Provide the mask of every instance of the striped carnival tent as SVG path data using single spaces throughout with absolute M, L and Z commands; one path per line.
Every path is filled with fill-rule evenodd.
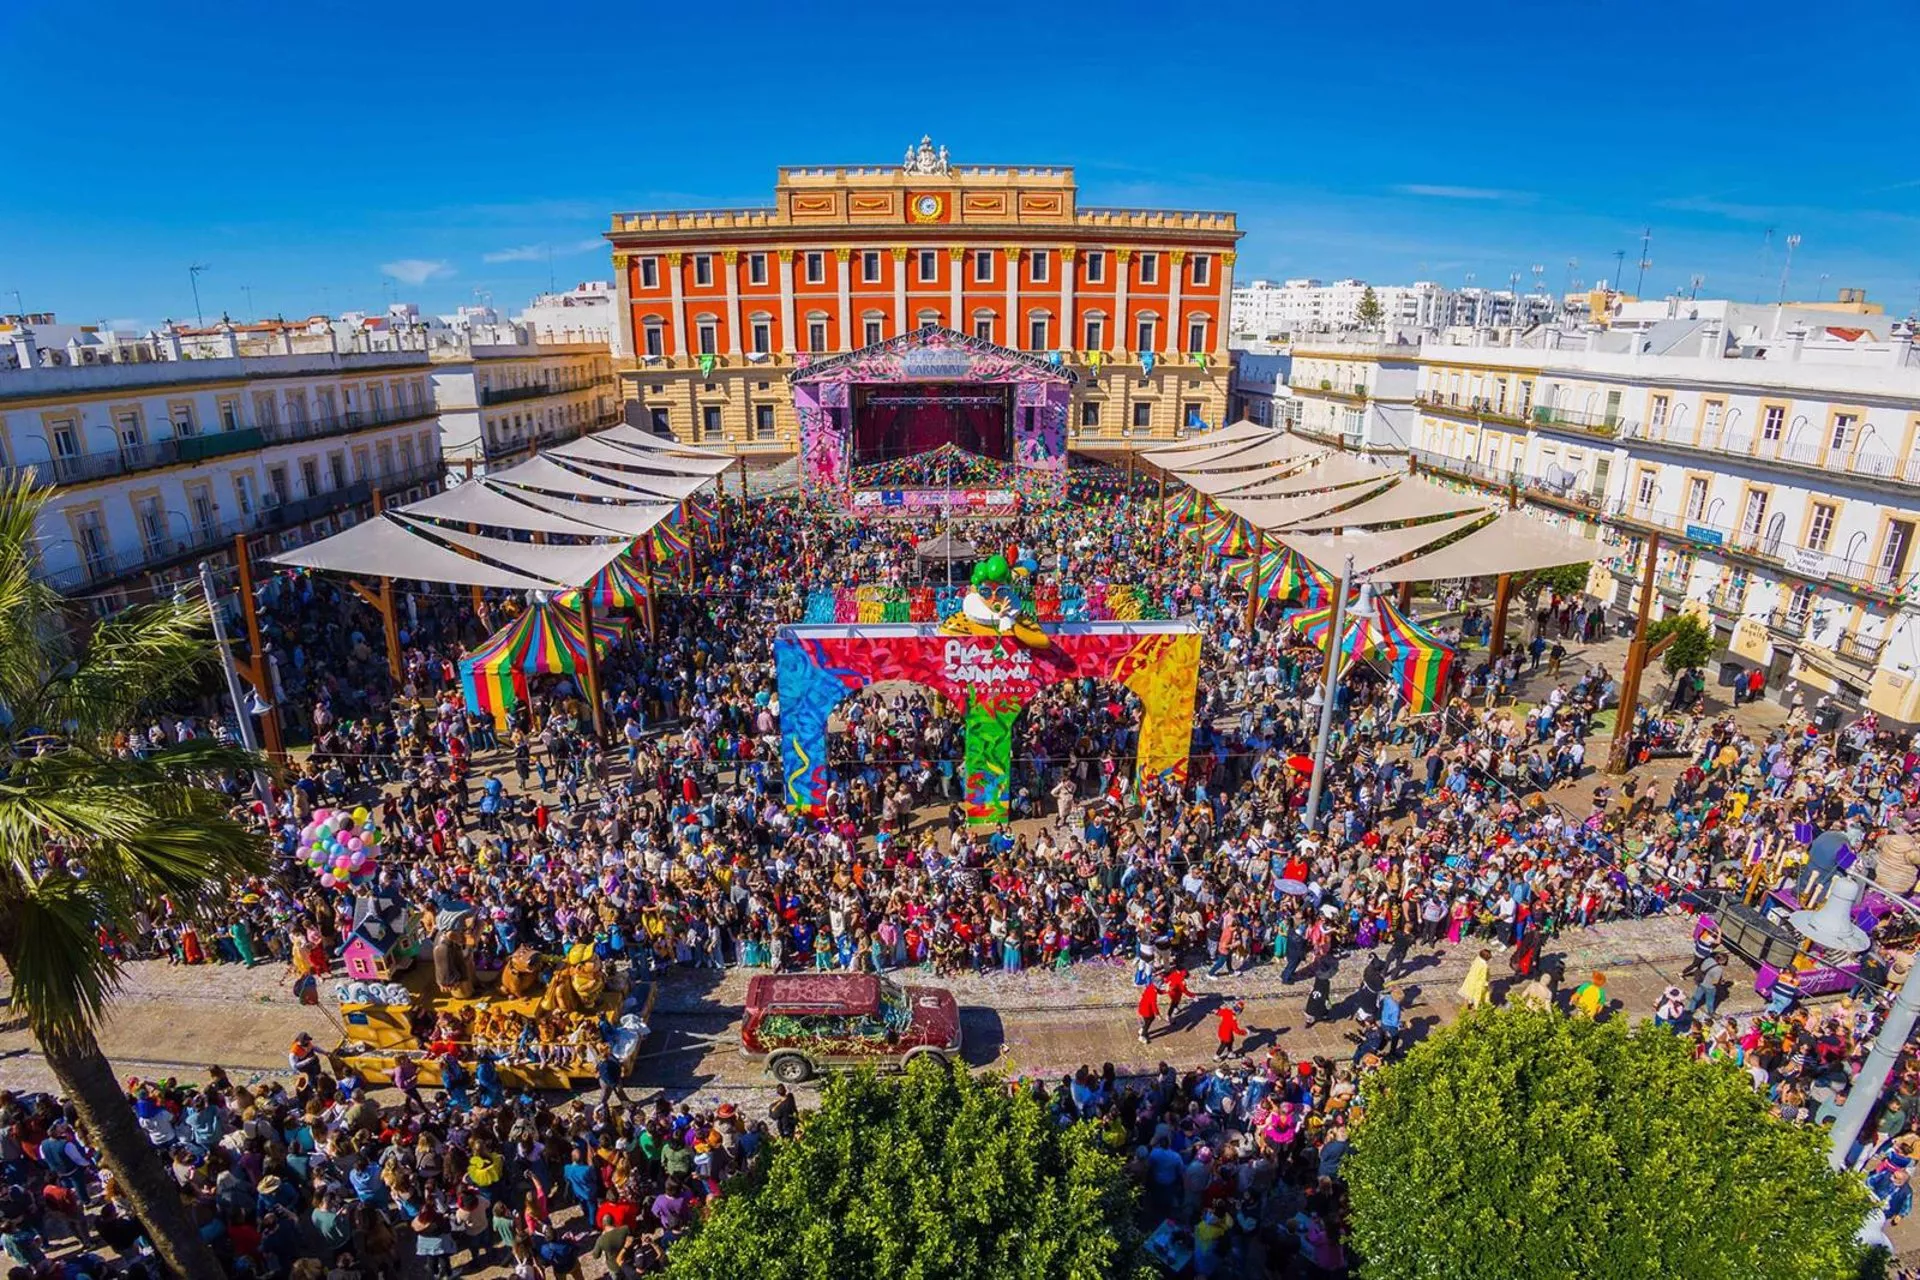
M 1205 495 L 1196 490 L 1189 489 L 1183 493 L 1166 499 L 1163 511 L 1165 525 L 1171 529 L 1184 529 L 1198 526 L 1204 519 L 1209 504 Z
M 1289 602 L 1300 596 L 1309 609 L 1332 603 L 1337 578 L 1289 547 L 1282 545 L 1266 551 L 1261 557 L 1257 593 L 1261 600 Z M 1254 570 L 1253 557 L 1247 556 L 1230 564 L 1229 571 L 1243 587 L 1252 581 Z
M 1349 613 L 1340 652 L 1348 659 L 1360 658 L 1384 669 L 1398 686 L 1412 716 L 1439 711 L 1456 653 L 1424 628 L 1402 615 L 1389 599 L 1373 595 L 1370 612 L 1363 608 Z M 1326 654 L 1335 610 L 1330 602 L 1319 607 L 1297 611 L 1288 620 L 1302 637 Z
M 1236 516 L 1212 508 L 1209 502 L 1209 513 L 1199 526 L 1198 535 L 1204 548 L 1214 555 L 1222 557 L 1246 556 L 1253 548 L 1253 538 L 1245 521 Z
M 580 617 L 552 603 L 539 603 L 495 634 L 460 663 L 461 684 L 470 710 L 490 713 L 501 731 L 508 729 L 510 711 L 528 698 L 527 676 L 543 674 L 583 674 L 587 658 Z M 623 621 L 593 619 L 595 653 L 603 653 L 625 639 L 630 625 Z
M 677 511 L 672 515 L 655 525 L 648 535 L 655 563 L 667 563 L 691 551 L 691 542 L 684 522 Z
M 604 612 L 619 609 L 640 609 L 648 597 L 648 589 L 644 569 L 629 554 L 607 565 L 589 586 L 589 600 L 596 624 L 596 630 Z M 582 592 L 575 588 L 556 597 L 556 603 L 570 614 L 577 614 Z

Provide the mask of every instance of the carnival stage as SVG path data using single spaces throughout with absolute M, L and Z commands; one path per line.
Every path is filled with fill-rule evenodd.
M 1053 495 L 1065 482 L 1067 415 L 1076 375 L 1058 359 L 1009 349 L 935 325 L 884 342 L 803 365 L 791 375 L 799 425 L 802 487 L 811 499 L 875 516 L 956 507 L 1002 514 L 1017 508 L 1021 495 Z M 955 483 L 956 471 L 968 472 L 964 483 Z

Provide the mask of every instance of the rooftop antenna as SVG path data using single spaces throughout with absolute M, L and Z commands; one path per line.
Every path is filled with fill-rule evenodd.
M 251 322 L 255 315 L 254 306 L 252 301 L 250 285 L 244 283 L 241 287 L 247 303 L 247 321 Z
M 195 306 L 197 327 L 204 328 L 204 317 L 197 288 L 197 280 L 199 275 L 211 269 L 209 264 L 193 264 L 189 266 L 190 280 Z
M 1617 293 L 1619 289 L 1621 273 L 1623 265 L 1625 249 L 1615 250 L 1613 255 L 1616 260 L 1616 268 L 1613 280 L 1612 291 Z
M 1704 274 L 1696 273 L 1691 275 L 1689 285 L 1690 289 L 1689 300 L 1697 300 L 1699 290 L 1705 279 Z
M 25 313 L 24 304 L 22 298 L 21 291 L 16 288 L 9 290 L 9 291 L 15 299 L 17 311 L 24 321 Z
M 1755 304 L 1761 303 L 1761 290 L 1764 286 L 1764 280 L 1770 272 L 1770 254 L 1774 228 L 1768 226 L 1764 235 L 1760 266 L 1760 282 L 1756 288 L 1754 299 Z
M 1793 254 L 1802 239 L 1798 233 L 1789 234 L 1785 239 L 1786 251 L 1783 268 L 1781 275 L 1777 301 L 1777 305 L 1784 305 Z
M 553 263 L 553 251 L 550 244 L 546 248 L 547 256 L 547 261 L 549 269 L 549 293 L 556 291 Z
M 1638 263 L 1638 272 L 1636 284 L 1636 298 L 1643 293 L 1645 273 L 1652 264 L 1649 254 L 1651 232 L 1650 227 L 1643 230 L 1641 258 Z

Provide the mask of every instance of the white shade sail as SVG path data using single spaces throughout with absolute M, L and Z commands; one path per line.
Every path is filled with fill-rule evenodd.
M 436 521 L 521 531 L 603 538 L 616 536 L 603 526 L 586 523 L 528 503 L 510 492 L 477 480 L 460 484 L 420 501 L 398 508 L 398 512 L 413 517 Z
M 593 437 L 587 437 L 544 450 L 551 457 L 662 475 L 711 477 L 727 470 L 733 464 L 725 459 L 684 457 L 660 452 L 647 452 L 607 443 Z
M 722 452 L 684 444 L 658 436 L 629 425 L 620 425 L 595 433 L 592 438 L 625 447 L 692 457 L 723 459 L 731 463 L 737 460 L 733 456 Z
M 704 483 L 692 477 L 658 477 L 664 484 L 685 490 L 677 493 L 664 493 L 655 488 L 642 493 L 616 473 L 613 478 L 624 483 L 605 483 L 589 474 L 583 464 L 576 464 L 581 470 L 561 466 L 542 453 L 487 477 L 490 482 L 517 488 L 528 488 L 563 497 L 604 499 L 627 503 L 666 499 L 676 501 Z
M 1602 546 L 1561 526 L 1550 525 L 1523 513 L 1502 512 L 1493 522 L 1445 546 L 1375 573 L 1376 582 L 1422 581 L 1490 576 L 1527 572 L 1590 561 L 1602 554 Z
M 709 482 L 702 477 L 651 473 L 597 465 L 574 457 L 562 457 L 563 470 L 627 489 L 629 494 L 676 501 L 686 498 L 704 487 Z
M 1162 464 L 1169 473 L 1184 480 L 1193 475 L 1223 472 L 1238 472 L 1243 481 L 1251 480 L 1256 472 L 1288 473 L 1327 455 L 1327 450 L 1287 435 L 1274 433 L 1273 439 L 1254 442 L 1222 452 L 1208 451 L 1194 459 L 1170 460 Z
M 1287 527 L 1300 530 L 1340 527 L 1353 528 L 1370 525 L 1395 524 L 1445 515 L 1468 513 L 1491 514 L 1493 509 L 1482 501 L 1461 495 L 1431 482 L 1402 475 L 1398 481 L 1361 504 L 1332 513 L 1295 520 Z
M 1283 498 L 1223 499 L 1218 505 L 1231 514 L 1239 517 L 1256 529 L 1272 531 L 1286 528 L 1298 522 L 1346 507 L 1366 502 L 1383 489 L 1386 482 L 1382 478 L 1371 485 L 1363 483 L 1325 491 Z
M 1315 491 L 1363 481 L 1391 479 L 1404 473 L 1377 465 L 1357 456 L 1334 452 L 1305 467 L 1282 475 L 1252 477 L 1228 472 L 1232 485 L 1217 491 L 1233 498 L 1268 498 Z
M 577 583 L 561 582 L 474 559 L 432 538 L 418 527 L 386 515 L 360 523 L 329 538 L 267 558 L 271 564 L 356 575 L 522 590 L 559 590 Z
M 598 531 L 602 530 L 634 539 L 645 534 L 676 511 L 677 504 L 650 500 L 647 495 L 630 495 L 638 501 L 627 503 L 586 501 L 564 498 L 528 489 L 511 490 L 519 500 Z
M 1213 448 L 1217 446 L 1239 442 L 1247 442 L 1269 438 L 1277 434 L 1274 429 L 1242 419 L 1222 428 L 1192 436 L 1182 440 L 1139 450 L 1138 456 L 1157 465 L 1165 465 L 1186 451 Z
M 1489 514 L 1483 511 L 1454 516 L 1418 526 L 1388 530 L 1351 532 L 1336 536 L 1283 533 L 1277 539 L 1329 573 L 1341 573 L 1346 558 L 1352 556 L 1355 574 L 1367 573 L 1382 565 L 1387 565 L 1468 528 Z
M 436 540 L 522 573 L 570 587 L 586 586 L 609 564 L 629 551 L 631 539 L 581 545 L 536 544 L 467 533 L 442 526 L 425 524 L 398 517 L 399 521 Z

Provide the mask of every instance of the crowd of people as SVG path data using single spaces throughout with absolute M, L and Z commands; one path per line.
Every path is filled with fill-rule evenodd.
M 263 631 L 290 722 L 312 744 L 264 802 L 231 778 L 235 806 L 288 858 L 317 806 L 364 803 L 387 837 L 370 882 L 330 891 L 296 868 L 240 887 L 220 928 L 185 922 L 156 902 L 134 936 L 102 936 L 102 946 L 179 963 L 287 963 L 297 979 L 331 973 L 363 894 L 462 913 L 477 968 L 497 968 L 523 944 L 554 954 L 580 945 L 625 966 L 1011 973 L 1099 961 L 1132 966 L 1144 991 L 1190 965 L 1221 976 L 1264 964 L 1318 992 L 1345 953 L 1373 954 L 1395 969 L 1416 946 L 1503 947 L 1529 977 L 1557 933 L 1793 879 L 1805 827 L 1876 826 L 1917 799 L 1920 754 L 1885 736 L 1851 746 L 1795 720 L 1767 735 L 1695 711 L 1673 735 L 1691 762 L 1671 787 L 1596 784 L 1594 723 L 1619 700 L 1615 675 L 1569 654 L 1604 628 L 1596 605 L 1547 593 L 1520 611 L 1505 655 L 1463 654 L 1439 715 L 1407 718 L 1385 673 L 1357 662 L 1337 688 L 1323 807 L 1309 816 L 1305 771 L 1318 717 L 1320 659 L 1270 603 L 1248 630 L 1244 591 L 1138 498 L 1026 514 L 997 532 L 1064 578 L 1134 582 L 1205 631 L 1199 709 L 1188 777 L 1130 783 L 1140 707 L 1126 689 L 1085 680 L 1054 686 L 1023 715 L 1015 744 L 1017 825 L 983 830 L 963 822 L 957 714 L 925 691 L 879 690 L 849 702 L 834 725 L 828 815 L 809 821 L 783 809 L 771 638 L 815 586 L 912 582 L 918 524 L 853 521 L 782 497 L 731 510 L 729 543 L 703 551 L 659 593 L 657 636 L 610 653 L 600 666 L 601 723 L 572 677 L 540 678 L 504 729 L 461 704 L 457 659 L 516 606 L 426 587 L 408 596 L 400 681 L 390 679 L 378 620 L 338 584 L 312 574 L 278 574 L 262 590 Z M 354 1082 L 303 1071 L 293 1090 L 140 1083 L 133 1102 L 221 1247 L 279 1275 L 314 1257 L 342 1275 L 387 1273 L 398 1257 L 487 1256 L 531 1274 L 562 1274 L 588 1247 L 642 1274 L 727 1172 L 762 1150 L 767 1130 L 738 1116 L 640 1108 L 546 1110 L 529 1098 L 377 1106 Z M 1340 1266 L 1342 1120 L 1368 1065 L 1400 1048 L 1377 1016 L 1353 1064 L 1291 1063 L 1134 1085 L 1074 1077 L 1053 1104 L 1106 1125 L 1134 1159 L 1149 1201 L 1218 1257 L 1288 1243 L 1327 1273 Z M 1840 1014 L 1784 1008 L 1759 1030 L 1715 1021 L 1718 987 L 1671 1018 L 1713 1055 L 1739 1054 L 1785 1115 L 1820 1120 L 1808 1064 L 1844 1062 L 1872 1024 L 1873 992 Z M 8 1253 L 33 1267 L 36 1240 L 69 1224 L 107 1239 L 114 1195 L 43 1154 L 61 1108 L 12 1099 Z M 1452 583 L 1430 607 L 1444 635 L 1485 634 L 1485 618 Z M 571 1198 L 596 1229 L 613 1206 L 621 1243 L 552 1227 L 552 1209 Z M 169 712 L 121 744 L 131 753 L 178 734 L 226 732 Z M 1919 1102 L 1882 1115 L 1889 1143 L 1920 1120 Z

